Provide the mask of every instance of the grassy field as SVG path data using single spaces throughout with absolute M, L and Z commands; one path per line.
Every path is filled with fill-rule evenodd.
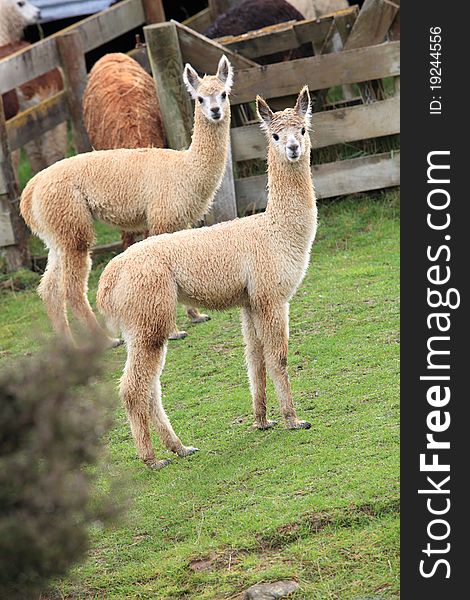
M 286 431 L 280 426 L 262 433 L 251 429 L 251 404 L 244 363 L 238 311 L 212 315 L 210 323 L 188 327 L 182 311 L 177 322 L 191 334 L 185 341 L 171 343 L 162 380 L 164 403 L 174 427 L 184 443 L 197 446 L 201 451 L 190 458 L 176 460 L 160 472 L 149 472 L 137 460 L 123 409 L 117 404 L 115 425 L 107 441 L 108 461 L 99 484 L 104 487 L 124 476 L 129 486 L 130 507 L 125 519 L 110 530 L 93 529 L 90 555 L 66 580 L 54 583 L 52 597 L 117 599 L 140 598 L 203 600 L 238 598 L 241 591 L 254 583 L 292 577 L 301 584 L 293 599 L 396 598 L 399 594 L 398 396 L 399 252 L 398 194 L 391 192 L 321 205 L 319 230 L 306 279 L 291 305 L 290 375 L 299 416 L 314 423 L 309 431 Z M 0 297 L 0 357 L 3 361 L 38 348 L 37 334 L 48 329 L 43 307 L 32 289 L 20 292 L 4 292 Z M 126 356 L 123 347 L 106 353 L 104 378 L 96 385 L 107 386 L 113 395 Z M 270 416 L 280 420 L 272 385 L 269 389 Z M 93 270 L 90 287 L 93 300 L 100 266 Z M 158 457 L 170 456 L 159 444 Z

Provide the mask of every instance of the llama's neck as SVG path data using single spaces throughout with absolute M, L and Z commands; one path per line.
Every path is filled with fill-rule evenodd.
M 230 140 L 230 109 L 227 103 L 226 112 L 221 123 L 210 123 L 196 105 L 192 141 L 186 155 L 187 161 L 188 175 L 191 174 L 191 184 L 194 201 L 193 220 L 198 220 L 206 213 L 221 182 L 225 171 Z
M 266 217 L 275 229 L 280 242 L 284 239 L 287 244 L 291 244 L 301 249 L 309 250 L 316 231 L 317 219 L 316 200 L 312 181 L 308 149 L 297 163 L 290 163 L 280 159 L 275 149 L 270 146 L 268 153 L 268 202 L 266 212 Z
M 20 41 L 23 37 L 24 21 L 16 12 L 5 9 L 5 13 L 0 20 L 0 46 L 5 46 Z

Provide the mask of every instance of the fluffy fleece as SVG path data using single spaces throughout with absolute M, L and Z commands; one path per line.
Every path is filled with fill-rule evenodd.
M 230 135 L 230 107 L 228 96 L 232 83 L 232 67 L 223 55 L 216 75 L 202 78 L 187 64 L 184 73 L 185 84 L 196 99 L 193 137 L 189 149 L 181 151 L 160 148 L 107 150 L 81 154 L 56 163 L 32 178 L 23 191 L 20 203 L 21 214 L 32 231 L 46 243 L 49 249 L 47 268 L 40 285 L 39 291 L 56 332 L 68 338 L 71 334 L 66 313 L 66 302 L 71 306 L 73 313 L 93 331 L 102 331 L 87 300 L 87 281 L 91 264 L 90 248 L 94 240 L 93 217 L 127 231 L 149 230 L 151 235 L 179 230 L 201 219 L 208 209 L 222 180 L 226 165 Z
M 91 70 L 83 97 L 83 108 L 84 122 L 91 145 L 96 150 L 123 148 L 144 148 L 151 147 L 164 148 L 166 143 L 162 119 L 154 81 L 136 61 L 122 53 L 112 53 L 106 55 L 97 61 Z M 122 232 L 124 250 L 134 242 L 134 233 Z
M 255 426 L 263 430 L 274 425 L 266 416 L 266 369 L 273 379 L 286 426 L 292 429 L 309 428 L 310 424 L 297 418 L 292 398 L 287 370 L 289 301 L 304 277 L 317 224 L 316 201 L 311 177 L 309 128 L 311 113 L 308 89 L 304 88 L 299 95 L 295 108 L 273 113 L 261 98 L 257 98 L 258 114 L 268 137 L 268 205 L 265 213 L 195 230 L 189 230 L 150 238 L 134 245 L 107 265 L 100 279 L 97 298 L 99 309 L 113 326 L 121 329 L 127 344 L 128 355 L 120 390 L 128 415 L 139 457 L 151 468 L 160 468 L 169 461 L 156 460 L 150 437 L 150 422 L 153 421 L 161 439 L 167 448 L 181 456 L 192 454 L 197 448 L 184 446 L 173 430 L 162 405 L 160 379 L 164 364 L 167 338 L 174 327 L 177 301 L 219 310 L 235 306 L 241 307 L 243 331 L 246 345 L 246 356 L 253 401 Z

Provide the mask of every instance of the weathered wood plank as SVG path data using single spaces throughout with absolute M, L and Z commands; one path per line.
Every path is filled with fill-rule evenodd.
M 197 70 L 201 72 L 210 72 L 215 73 L 222 54 L 225 54 L 235 68 L 240 69 L 244 69 L 258 66 L 256 63 L 226 48 L 217 42 L 204 36 L 181 24 L 173 20 L 170 22 L 175 25 L 178 36 L 183 62 L 188 62 Z
M 0 205 L 0 248 L 2 248 L 15 245 L 15 240 L 10 218 L 9 213 L 3 211 Z
M 27 233 L 26 226 L 20 215 L 19 206 L 19 190 L 11 158 L 11 152 L 7 135 L 3 107 L 0 103 L 0 211 L 3 215 L 7 214 L 10 221 L 11 231 L 5 230 L 4 242 L 8 243 L 4 252 L 8 271 L 14 271 L 29 263 L 29 255 L 27 241 Z M 13 244 L 11 244 L 11 234 L 13 234 Z M 5 226 L 5 217 L 1 218 Z
M 348 38 L 345 44 L 345 50 L 348 50 L 383 43 L 399 9 L 399 7 L 390 0 L 365 0 Z
M 251 31 L 238 36 L 228 36 L 216 39 L 218 42 L 233 51 L 239 53 L 248 58 L 255 58 L 289 50 L 299 46 L 299 42 L 296 35 L 295 26 L 296 21 L 289 21 L 263 28 L 263 29 Z
M 335 15 L 329 34 L 326 37 L 321 49 L 316 51 L 316 54 L 326 54 L 338 52 L 342 50 L 357 17 L 357 11 L 351 12 L 345 11 L 345 14 Z M 327 99 L 328 89 L 318 91 L 314 98 L 313 111 L 317 112 L 323 109 Z M 354 94 L 352 87 L 346 84 L 342 86 L 343 98 L 352 98 Z
M 15 150 L 21 147 L 29 141 L 37 138 L 41 136 L 47 131 L 55 127 L 69 118 L 69 114 L 66 96 L 66 92 L 62 91 L 10 119 L 6 123 L 11 149 Z
M 63 71 L 67 102 L 72 126 L 74 144 L 77 153 L 81 153 L 90 151 L 91 147 L 83 120 L 82 98 L 87 84 L 87 73 L 81 35 L 78 30 L 73 30 L 57 37 L 57 47 Z
M 102 12 L 82 20 L 75 24 L 39 42 L 0 61 L 0 94 L 20 85 L 60 65 L 60 62 L 56 47 L 56 40 L 59 35 L 74 30 L 80 31 L 82 37 L 85 53 L 144 23 L 145 17 L 141 0 L 125 0 Z
M 319 18 L 300 21 L 291 21 L 248 32 L 238 36 L 229 36 L 217 39 L 217 41 L 232 50 L 250 58 L 255 58 L 296 48 L 303 44 L 312 42 L 317 49 L 322 45 L 334 19 L 354 19 L 358 13 L 358 8 L 355 6 L 330 15 Z
M 333 86 L 377 79 L 399 75 L 400 69 L 400 42 L 391 42 L 376 46 L 305 58 L 237 71 L 232 98 L 232 103 L 241 103 L 251 101 L 259 94 L 268 99 L 297 93 L 304 84 L 308 84 L 312 91 L 328 88 Z
M 153 75 L 156 85 L 166 137 L 170 148 L 177 150 L 189 147 L 191 140 L 193 113 L 192 105 L 189 96 L 182 79 L 183 67 L 183 60 L 181 54 L 176 24 L 173 22 L 146 26 L 144 31 Z
M 209 213 L 206 217 L 205 222 L 209 225 L 234 219 L 237 217 L 237 209 L 236 196 L 234 182 L 232 155 L 230 144 L 229 147 L 226 170 L 220 187 L 215 197 L 214 202 Z
M 194 30 L 194 31 L 201 32 L 205 30 L 210 26 L 212 21 L 211 12 L 210 7 L 205 9 L 183 21 L 182 24 Z
M 165 22 L 166 19 L 162 0 L 141 0 L 143 6 L 145 18 L 145 22 L 148 24 L 163 22 Z
M 147 73 L 151 74 L 151 70 L 150 63 L 147 51 L 145 45 L 144 47 L 134 48 L 126 54 L 137 61 L 140 65 Z
M 398 96 L 390 99 L 370 104 L 315 113 L 313 117 L 313 131 L 310 135 L 313 150 L 332 145 L 395 134 L 400 133 L 400 102 Z M 265 158 L 266 154 L 266 144 L 265 135 L 257 123 L 243 127 L 233 128 L 231 132 L 233 155 L 235 161 Z
M 357 19 L 345 44 L 345 50 L 349 50 L 382 43 L 386 38 L 388 32 L 397 14 L 399 7 L 389 0 L 365 0 Z M 383 99 L 385 95 L 381 81 L 372 81 L 370 82 L 365 82 L 359 86 L 364 102 L 368 103 L 379 99 Z
M 320 199 L 397 186 L 400 182 L 400 171 L 399 167 L 400 159 L 399 153 L 385 153 L 376 155 L 314 166 L 312 170 L 312 174 L 317 196 Z M 266 186 L 267 176 L 258 176 L 235 180 L 237 199 L 238 214 L 242 215 L 266 208 L 267 198 Z

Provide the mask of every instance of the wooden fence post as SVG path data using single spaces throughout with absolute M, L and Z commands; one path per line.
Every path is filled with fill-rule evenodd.
M 57 37 L 56 42 L 59 55 L 64 75 L 64 82 L 67 95 L 67 99 L 72 126 L 74 143 L 77 154 L 90 151 L 91 147 L 83 121 L 82 104 L 83 95 L 87 82 L 87 74 L 83 44 L 80 32 L 75 30 L 63 34 Z
M 237 206 L 233 170 L 231 143 L 229 147 L 226 170 L 220 187 L 217 193 L 210 211 L 205 220 L 206 225 L 209 225 L 234 219 L 237 217 Z
M 0 249 L 2 246 L 5 255 L 7 271 L 13 271 L 28 266 L 30 262 L 27 241 L 28 236 L 26 226 L 19 212 L 19 191 L 14 170 L 11 159 L 11 154 L 6 127 L 3 108 L 0 97 Z
M 142 0 L 142 3 L 146 20 L 146 24 L 149 24 L 165 22 L 166 19 L 162 0 Z
M 177 150 L 189 147 L 191 140 L 193 117 L 193 111 L 190 99 L 182 78 L 183 64 L 175 23 L 163 23 L 144 27 L 144 32 L 148 50 L 152 72 L 156 85 L 162 118 L 167 139 L 170 148 Z

